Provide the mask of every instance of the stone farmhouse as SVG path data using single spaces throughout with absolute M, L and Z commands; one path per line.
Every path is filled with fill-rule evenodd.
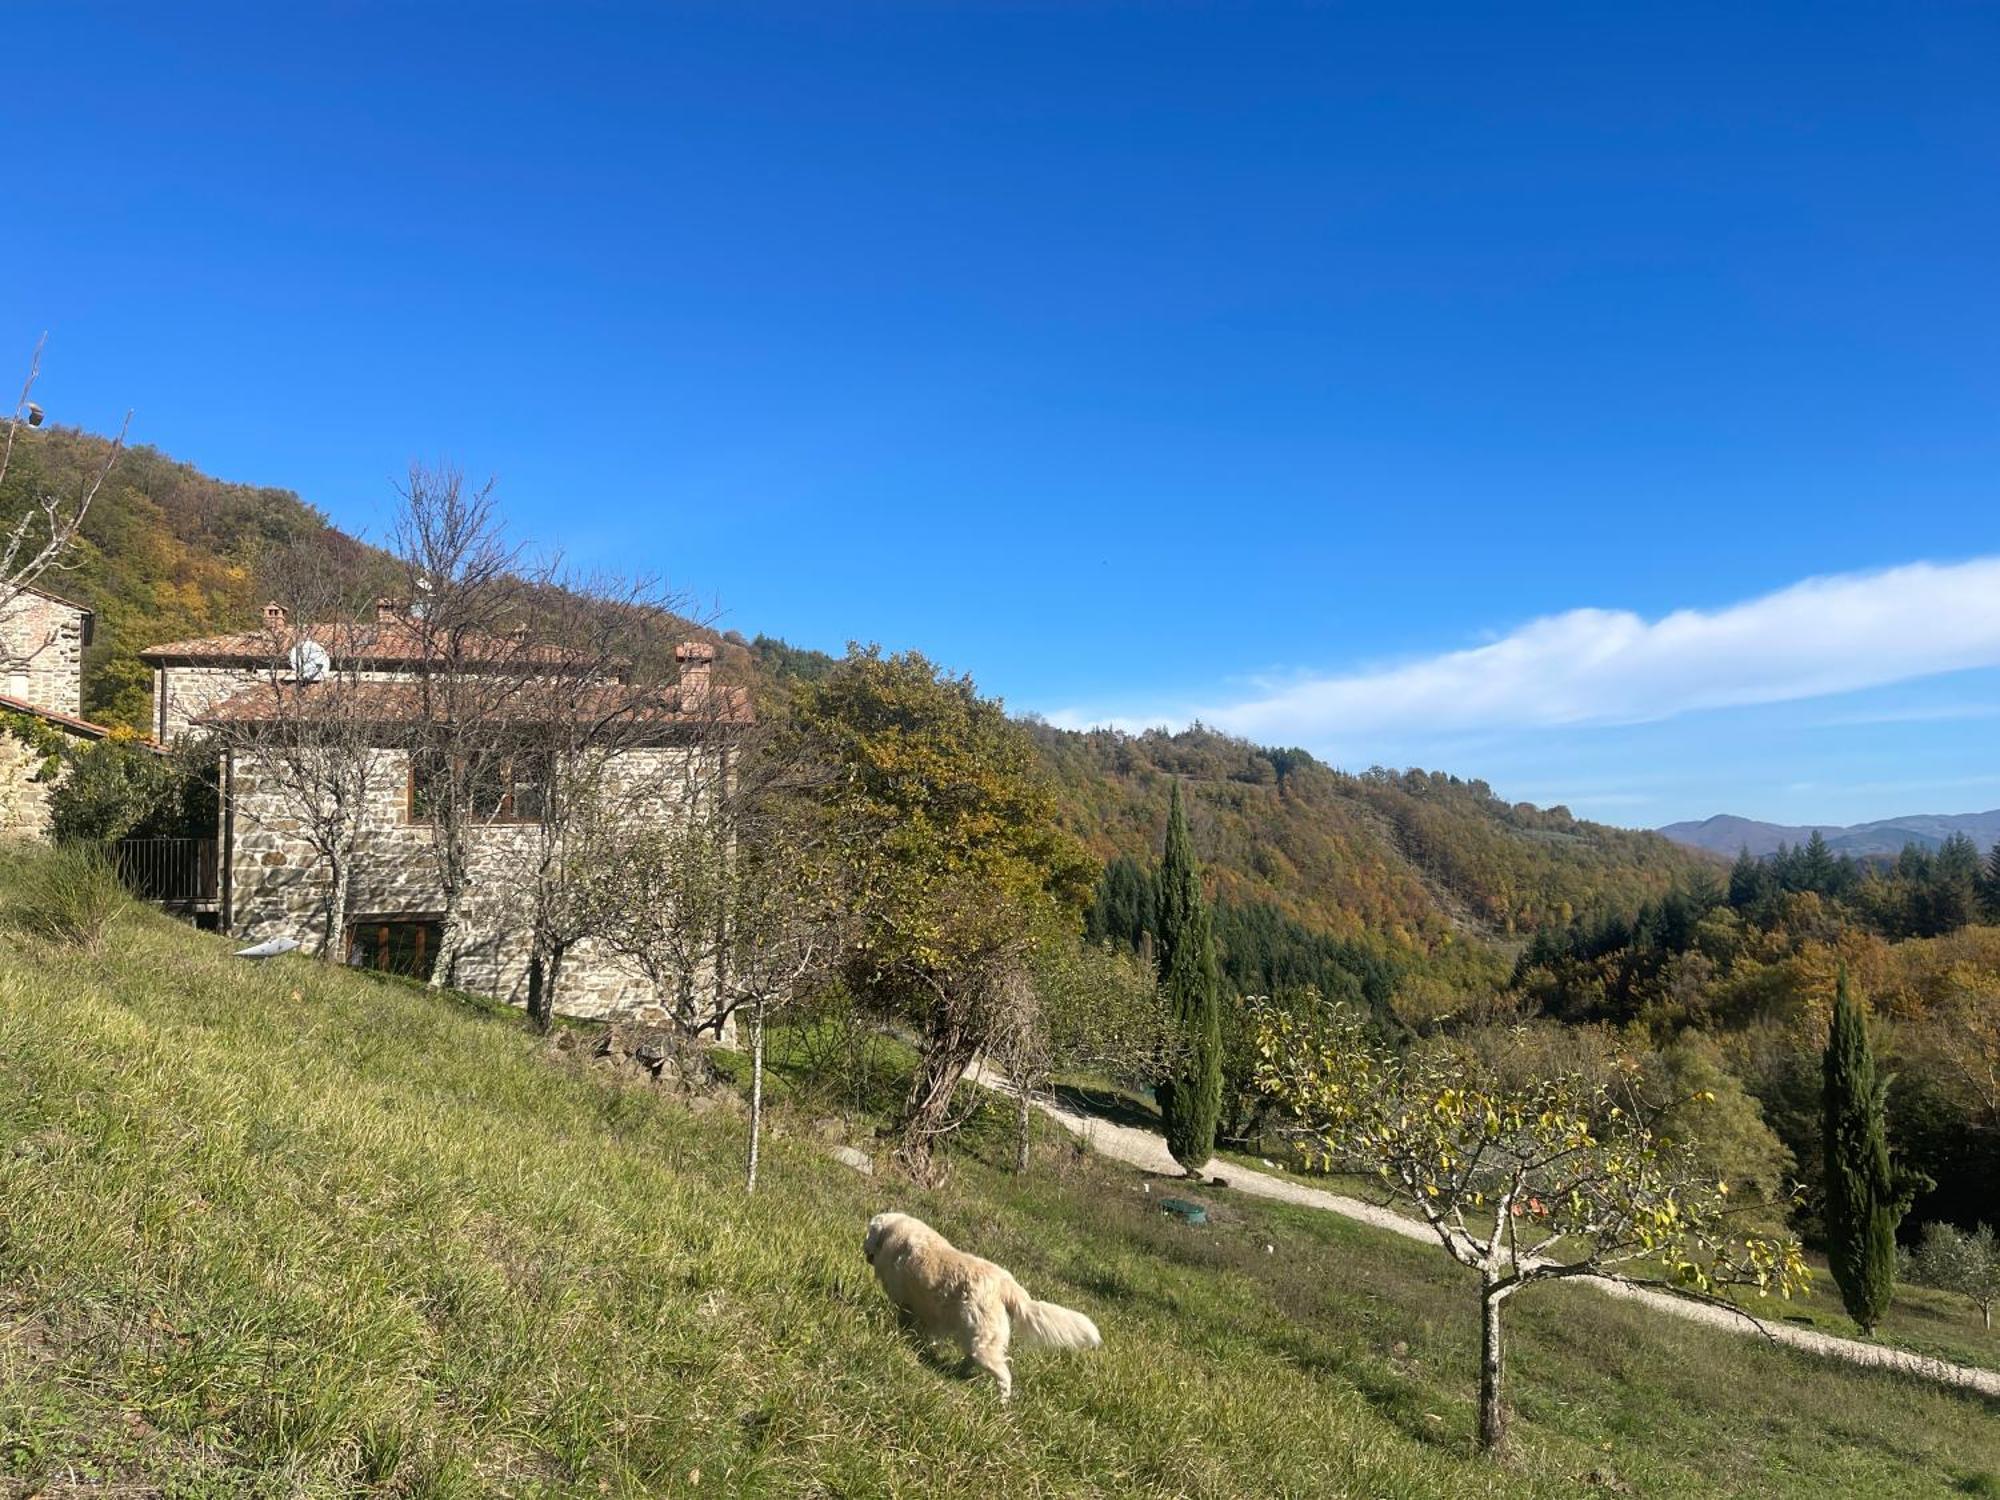
M 81 718 L 81 653 L 92 642 L 94 613 L 86 606 L 29 585 L 0 607 L 0 712 L 27 718 L 63 740 L 101 740 L 110 730 Z M 47 752 L 18 733 L 0 733 L 0 837 L 43 837 L 47 831 L 55 771 Z
M 266 605 L 262 629 L 157 645 L 140 654 L 155 672 L 154 729 L 164 742 L 202 733 L 218 736 L 221 792 L 216 920 L 221 929 L 248 942 L 290 937 L 309 947 L 322 935 L 327 887 L 325 868 L 303 833 L 297 801 L 284 790 L 273 735 L 297 735 L 314 694 L 343 693 L 340 720 L 367 745 L 369 791 L 352 869 L 351 916 L 338 940 L 347 963 L 428 978 L 441 936 L 442 896 L 427 805 L 427 758 L 412 746 L 424 636 L 407 604 L 383 599 L 371 623 L 293 628 L 278 605 Z M 483 749 L 476 793 L 479 820 L 472 831 L 471 890 L 454 981 L 461 987 L 518 1004 L 528 996 L 529 944 L 518 889 L 519 853 L 537 826 L 550 787 L 535 758 Z M 693 778 L 726 774 L 731 731 L 752 721 L 746 694 L 710 683 L 714 646 L 690 641 L 676 649 L 681 674 L 674 695 L 646 694 L 637 727 L 622 734 L 605 782 L 632 793 L 635 817 L 664 812 Z M 660 1000 L 638 973 L 596 940 L 586 939 L 567 953 L 555 1002 L 563 1013 L 594 1017 L 632 1014 Z M 515 638 L 491 642 L 491 661 L 552 678 L 574 669 L 561 652 Z M 587 712 L 623 693 L 639 702 L 623 667 L 561 698 Z M 315 648 L 326 669 L 320 680 L 298 681 L 299 652 Z M 476 642 L 464 655 L 475 671 L 483 653 Z

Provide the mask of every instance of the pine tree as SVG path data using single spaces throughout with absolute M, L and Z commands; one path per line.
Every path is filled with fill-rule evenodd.
M 1822 833 L 1815 828 L 1798 859 L 1800 888 L 1823 895 L 1833 892 L 1839 877 L 1836 861 Z
M 1988 922 L 2000 925 L 2000 842 L 1996 842 L 1990 852 L 1983 875 L 1982 890 L 1982 903 L 1985 917 Z
M 1824 1067 L 1825 1218 L 1829 1264 L 1848 1313 L 1864 1331 L 1871 1331 L 1890 1303 L 1896 1268 L 1896 1229 L 1919 1182 L 1892 1172 L 1885 1124 L 1886 1079 L 1878 1079 L 1861 1009 L 1851 997 L 1844 965 L 1839 972 Z
M 1741 850 L 1731 872 L 1729 887 L 1729 902 L 1733 908 L 1741 910 L 1757 905 L 1765 894 L 1766 872 L 1763 866 L 1745 846 Z
M 1210 914 L 1204 900 L 1178 780 L 1173 786 L 1163 858 L 1156 884 L 1158 911 L 1155 928 L 1163 996 L 1176 1023 L 1180 1042 L 1176 1063 L 1155 1089 L 1171 1155 L 1192 1175 L 1200 1171 L 1212 1152 L 1220 1111 L 1222 1076 L 1221 1017 Z

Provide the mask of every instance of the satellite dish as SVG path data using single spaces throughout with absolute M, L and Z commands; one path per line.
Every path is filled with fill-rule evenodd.
M 300 683 L 316 682 L 323 678 L 330 666 L 330 658 L 326 649 L 317 642 L 309 639 L 302 639 L 294 645 L 290 654 L 290 660 L 295 680 Z

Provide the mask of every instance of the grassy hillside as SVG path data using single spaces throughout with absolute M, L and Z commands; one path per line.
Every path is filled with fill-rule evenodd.
M 295 958 L 253 967 L 217 941 L 148 914 L 133 918 L 97 958 L 47 946 L 9 922 L 18 855 L 0 875 L 0 1461 L 21 1491 L 197 1496 L 571 1494 L 1570 1496 L 1585 1488 L 1652 1495 L 1945 1495 L 2000 1490 L 2000 1427 L 1989 1404 L 1683 1327 L 1561 1288 L 1523 1296 L 1513 1348 L 1518 1454 L 1503 1465 L 1470 1454 L 1474 1344 L 1470 1287 L 1436 1254 L 1327 1217 L 1223 1200 L 1214 1226 L 1193 1231 L 1159 1215 L 1136 1179 L 1048 1143 L 1027 1180 L 969 1156 L 937 1193 L 855 1176 L 796 1135 L 773 1143 L 765 1192 L 746 1200 L 738 1181 L 742 1126 L 558 1064 L 509 1017 Z M 1109 1339 L 1096 1355 L 1024 1355 L 1011 1409 L 900 1334 L 857 1251 L 866 1216 L 895 1204 L 1011 1265 L 1036 1293 L 1089 1310 Z

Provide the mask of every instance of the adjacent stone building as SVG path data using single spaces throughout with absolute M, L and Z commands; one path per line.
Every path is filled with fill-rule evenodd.
M 288 937 L 315 947 L 324 927 L 329 877 L 300 816 L 298 793 L 287 788 L 275 735 L 294 746 L 318 703 L 365 744 L 367 799 L 353 865 L 348 921 L 337 942 L 348 963 L 428 977 L 441 939 L 442 890 L 425 803 L 423 757 L 411 747 L 422 636 L 405 607 L 384 599 L 371 626 L 291 628 L 276 606 L 267 607 L 264 630 L 158 646 L 142 654 L 155 668 L 155 724 L 165 735 L 212 731 L 221 744 L 220 925 L 247 943 Z M 496 755 L 489 802 L 472 834 L 471 891 L 454 979 L 458 986 L 519 1004 L 527 999 L 529 951 L 520 857 L 551 791 L 532 756 Z M 750 723 L 750 705 L 741 691 L 710 685 L 714 647 L 691 641 L 676 651 L 682 670 L 674 697 L 647 699 L 643 731 L 622 733 L 603 783 L 630 817 L 663 816 L 694 778 L 724 774 L 732 728 Z M 661 1000 L 638 974 L 599 942 L 586 939 L 567 952 L 555 1001 L 563 1013 L 595 1017 L 625 1014 Z M 494 643 L 492 659 L 555 677 L 569 669 L 561 653 L 527 646 L 517 639 Z M 319 646 L 329 667 L 318 680 L 298 681 L 299 643 Z M 632 693 L 620 668 L 602 680 L 603 694 Z
M 110 731 L 81 717 L 81 671 L 83 650 L 92 642 L 94 615 L 88 607 L 30 585 L 0 607 L 0 714 L 11 716 L 6 731 L 0 731 L 0 838 L 45 837 L 49 824 L 49 798 L 63 769 L 54 748 L 65 742 L 98 740 Z
M 31 710 L 76 718 L 81 715 L 81 667 L 83 650 L 92 642 L 94 615 L 88 607 L 30 585 L 0 607 L 0 672 L 5 678 L 0 695 L 11 703 L 27 705 Z

